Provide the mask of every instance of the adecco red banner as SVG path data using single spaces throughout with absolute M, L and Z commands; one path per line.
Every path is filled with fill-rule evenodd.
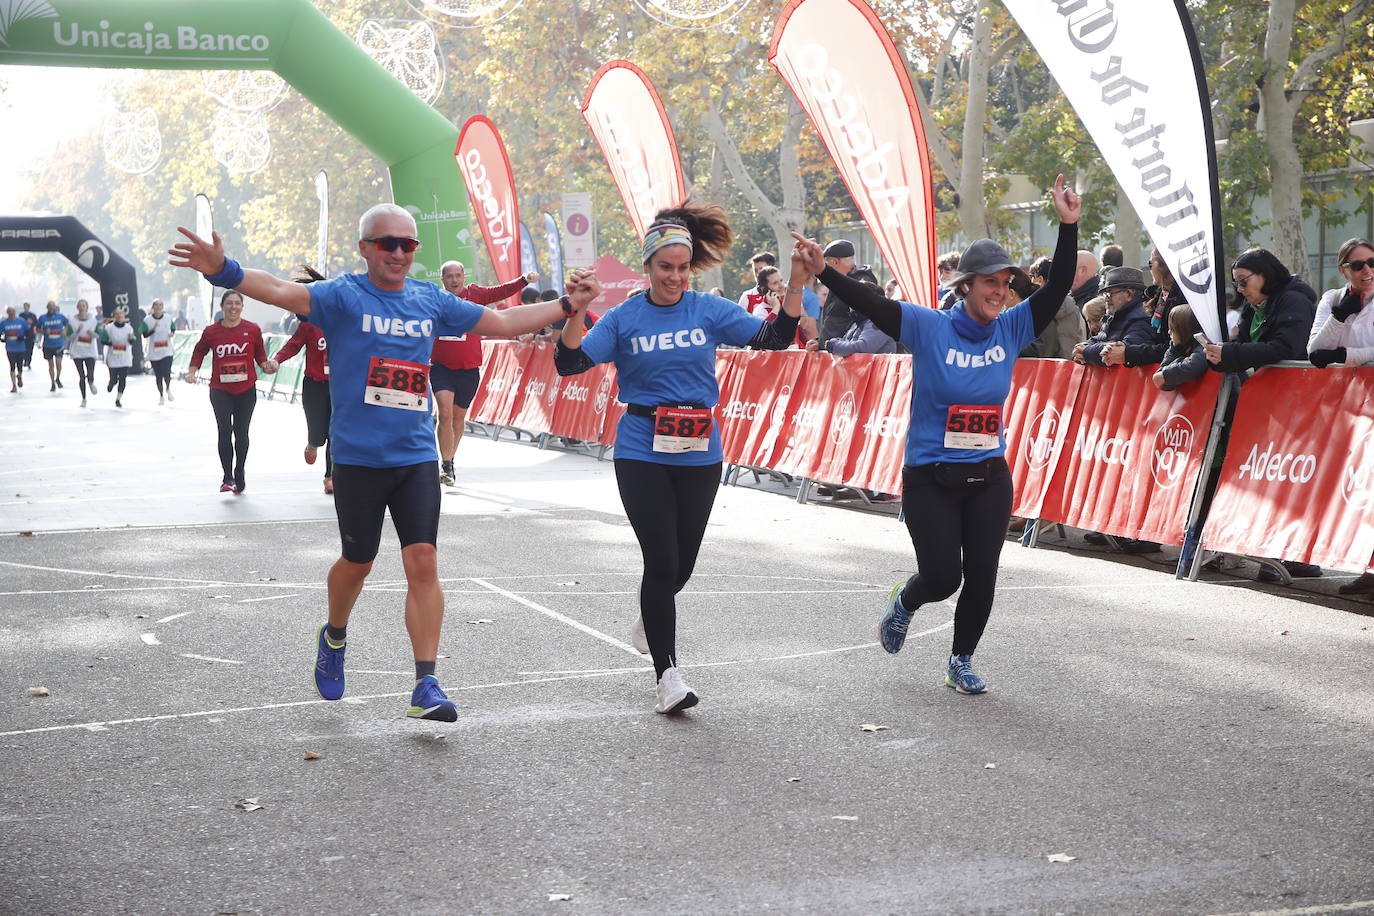
M 647 76 L 630 61 L 614 60 L 602 66 L 593 77 L 582 104 L 582 114 L 599 145 L 640 240 L 658 210 L 680 204 L 687 196 L 677 146 L 669 119 L 657 93 Z
M 615 372 L 613 364 L 598 364 L 584 373 L 563 378 L 559 387 L 551 424 L 546 431 L 554 435 L 586 441 L 600 441 L 604 432 L 607 409 L 611 404 Z
M 1136 369 L 1090 369 L 1084 377 L 1063 448 L 1043 503 L 1042 518 L 1113 535 L 1182 545 L 1193 487 L 1198 475 L 1220 383 L 1219 373 L 1208 373 L 1202 380 L 1172 392 L 1161 392 L 1150 381 L 1155 367 Z
M 508 425 L 535 433 L 550 432 L 559 391 L 563 380 L 558 374 L 553 364 L 554 344 L 538 342 L 527 345 L 531 352 L 524 366 L 523 383 L 520 387 L 522 396 Z
M 921 116 L 905 65 L 882 23 L 863 0 L 791 0 L 779 16 L 768 58 L 810 117 L 908 301 L 935 307 L 935 230 L 932 173 Z
M 721 436 L 725 463 L 769 468 L 778 435 L 786 422 L 791 397 L 807 354 L 797 351 L 738 351 L 730 351 L 731 370 L 721 387 L 721 393 L 716 412 L 721 428 Z M 718 358 L 718 371 L 722 363 Z
M 1011 390 L 1004 409 L 1006 457 L 1012 473 L 1014 488 L 1013 514 L 1025 518 L 1041 518 L 1044 498 L 1060 456 L 1074 412 L 1085 367 L 1069 361 L 1045 359 L 1020 359 L 1015 364 Z
M 521 343 L 483 339 L 484 362 L 481 383 L 467 416 L 475 422 L 506 426 L 511 425 L 522 397 L 521 389 L 525 364 L 534 352 L 533 347 Z
M 455 151 L 455 155 L 477 218 L 477 224 L 496 274 L 498 284 L 504 284 L 521 275 L 518 204 L 511 167 L 503 142 L 494 124 L 483 115 L 474 115 L 463 125 Z M 507 302 L 514 304 L 519 300 L 513 295 Z
M 1374 552 L 1374 395 L 1374 369 L 1311 369 L 1264 368 L 1242 385 L 1218 487 L 1203 534 L 1203 545 L 1213 550 L 1310 562 L 1342 569 L 1366 569 Z
M 866 393 L 874 363 L 871 355 L 843 358 L 819 352 L 807 357 L 789 403 L 787 420 L 777 440 L 771 467 L 788 474 L 829 482 L 846 483 L 849 461 L 860 428 L 858 409 Z M 878 363 L 878 374 L 886 370 L 886 364 Z

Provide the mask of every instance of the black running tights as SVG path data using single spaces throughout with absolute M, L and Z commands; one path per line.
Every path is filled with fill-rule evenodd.
M 614 463 L 618 486 L 626 514 L 640 544 L 644 566 L 639 595 L 640 611 L 657 676 L 676 664 L 676 614 L 675 597 L 691 577 L 721 477 L 722 463 L 700 466 L 671 465 L 630 459 L 616 459 Z
M 905 522 L 916 550 L 918 572 L 909 579 L 900 597 L 903 608 L 913 611 L 922 604 L 945 600 L 960 587 L 962 570 L 963 587 L 956 604 L 951 655 L 973 655 L 988 622 L 994 598 L 1000 553 L 1005 540 L 1012 506 L 1012 479 L 1004 461 L 997 461 L 986 485 L 968 489 L 949 489 L 936 482 L 931 465 L 903 467 L 903 507 Z
M 117 398 L 124 394 L 129 367 L 107 367 L 110 377 L 107 387 L 107 391 L 115 390 L 117 387 Z
M 171 381 L 173 357 L 169 356 L 162 359 L 149 361 L 154 374 L 159 395 L 163 395 L 171 390 Z
M 95 357 L 74 358 L 72 360 L 78 373 L 78 381 L 82 397 L 86 399 L 88 386 L 93 394 L 96 389 L 94 374 Z
M 249 427 L 256 402 L 256 388 L 254 387 L 235 395 L 212 387 L 209 396 L 218 427 L 218 451 L 225 481 L 232 481 L 240 485 L 244 483 L 244 468 L 249 446 Z
M 328 381 L 319 381 L 307 377 L 302 380 L 301 398 L 307 422 L 307 444 L 317 447 L 324 445 L 326 449 L 324 468 L 324 477 L 332 476 L 332 449 L 329 437 L 332 408 L 329 385 Z

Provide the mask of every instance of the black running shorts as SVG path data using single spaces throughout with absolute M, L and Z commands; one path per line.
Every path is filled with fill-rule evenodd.
M 389 509 L 401 548 L 417 543 L 436 544 L 441 496 L 437 460 L 391 468 L 377 468 L 335 463 L 333 470 L 334 500 L 341 538 L 343 558 L 354 563 L 370 563 L 378 552 L 385 514 Z

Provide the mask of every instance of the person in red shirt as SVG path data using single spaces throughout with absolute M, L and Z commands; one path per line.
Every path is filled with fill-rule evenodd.
M 275 353 L 274 359 L 280 365 L 302 350 L 306 352 L 304 376 L 301 389 L 302 403 L 307 422 L 307 444 L 304 450 L 304 459 L 307 464 L 315 464 L 319 447 L 323 445 L 326 449 L 323 484 L 325 494 L 333 494 L 332 470 L 333 466 L 329 437 L 332 408 L 329 385 L 329 367 L 327 345 L 322 333 L 316 325 L 301 321 L 288 341 Z M 326 278 L 307 265 L 302 265 L 304 277 L 298 277 L 296 282 L 311 283 Z
M 454 457 L 464 430 L 466 414 L 478 389 L 482 359 L 481 337 L 470 333 L 459 337 L 441 337 L 436 339 L 432 349 L 430 382 L 438 414 L 437 433 L 441 461 L 439 482 L 449 487 L 455 483 Z M 441 282 L 447 291 L 459 297 L 481 305 L 491 305 L 518 293 L 527 285 L 537 282 L 539 275 L 533 271 L 501 285 L 493 286 L 466 284 L 465 266 L 459 261 L 448 261 L 441 266 Z
M 223 474 L 220 492 L 244 493 L 245 488 L 245 463 L 249 445 L 249 426 L 256 402 L 256 365 L 266 374 L 276 373 L 277 363 L 267 357 L 260 326 L 242 319 L 243 296 L 235 290 L 226 290 L 221 299 L 222 320 L 207 326 L 194 348 L 186 377 L 192 385 L 207 354 L 211 355 L 210 399 L 218 427 L 218 448 Z

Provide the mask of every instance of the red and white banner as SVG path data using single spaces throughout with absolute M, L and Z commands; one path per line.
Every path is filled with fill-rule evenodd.
M 484 338 L 482 342 L 484 356 L 481 382 L 467 416 L 475 422 L 505 426 L 511 425 L 523 397 L 522 388 L 526 364 L 535 351 L 533 346 Z
M 1210 371 L 1203 379 L 1172 392 L 1162 392 L 1150 381 L 1155 367 L 1135 369 L 1092 369 L 1086 373 L 1039 517 L 1110 535 L 1181 545 L 1184 540 L 1193 487 L 1199 474 L 1221 377 Z
M 1213 550 L 1302 561 L 1344 569 L 1366 569 L 1374 552 L 1374 378 L 1374 369 L 1304 369 L 1270 368 L 1259 371 L 1242 386 L 1218 486 L 1203 533 L 1203 545 Z
M 655 214 L 661 209 L 678 205 L 686 198 L 686 189 L 674 134 L 661 100 L 647 76 L 630 61 L 614 60 L 602 66 L 593 77 L 582 103 L 582 114 L 598 143 L 641 241 Z
M 1025 518 L 1041 518 L 1045 495 L 1062 452 L 1078 398 L 1085 367 L 1071 361 L 1044 359 L 1020 359 L 1015 364 L 1011 391 L 1004 407 L 1006 456 L 1013 477 L 1014 495 L 1013 514 Z
M 505 147 L 494 124 L 483 115 L 474 115 L 463 125 L 455 151 L 455 157 L 466 185 L 479 230 L 494 268 L 498 286 L 522 275 L 518 203 L 511 168 Z M 519 298 L 512 295 L 507 304 L 516 304 Z
M 1130 0 L 1126 2 L 1065 2 L 1061 0 L 1003 0 L 1076 111 L 1162 255 L 1211 341 L 1224 341 L 1224 265 L 1218 263 L 1221 226 L 1209 94 L 1198 45 L 1184 0 Z M 1170 48 L 1169 64 L 1161 67 L 1158 51 Z
M 728 354 L 734 366 L 722 384 L 716 414 L 721 426 L 721 439 L 726 463 L 769 468 L 779 433 L 785 425 L 794 388 L 797 383 L 806 354 L 795 351 L 739 351 Z
M 790 0 L 779 17 L 768 59 L 791 89 L 812 121 L 908 301 L 934 307 L 936 246 L 932 173 L 920 111 L 906 68 L 886 29 L 864 0 Z
M 590 310 L 599 316 L 609 309 L 617 306 L 632 294 L 648 288 L 649 284 L 646 276 L 638 273 L 613 256 L 604 254 L 593 267 L 603 292 L 589 306 Z

